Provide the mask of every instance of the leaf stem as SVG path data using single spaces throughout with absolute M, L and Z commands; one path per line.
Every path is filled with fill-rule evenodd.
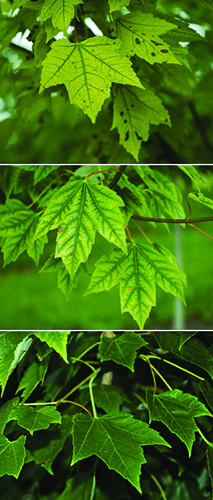
M 80 407 L 86 411 L 90 416 L 92 419 L 92 415 L 88 409 L 82 405 L 76 402 L 70 400 L 66 400 L 63 399 L 62 398 L 61 403 L 68 403 L 76 405 Z
M 152 242 L 146 234 L 139 225 L 138 223 L 133 220 L 134 223 L 141 233 L 147 240 L 151 245 L 152 243 Z
M 87 175 L 85 179 L 88 179 L 90 176 L 99 174 L 104 172 L 113 171 L 117 171 L 117 169 L 107 169 L 103 170 L 99 171 L 101 170 L 99 170 L 95 172 L 90 173 L 92 174 Z
M 200 222 L 213 221 L 213 216 L 211 217 L 206 217 L 190 219 L 186 218 L 180 219 L 158 218 L 152 217 L 144 217 L 139 215 L 133 214 L 131 217 L 131 218 L 149 222 L 164 223 L 179 223 L 190 224 L 194 222 Z
M 211 447 L 213 447 L 213 443 L 209 442 L 205 436 L 203 434 L 199 427 L 197 425 L 197 430 L 201 436 L 204 441 L 205 441 L 205 443 Z
M 78 384 L 76 386 L 57 402 L 56 406 L 58 406 L 61 402 L 61 401 L 66 399 L 80 387 L 89 380 L 90 380 L 92 376 L 93 378 L 94 373 L 93 373 L 88 376 L 82 381 Z M 100 369 L 99 367 L 98 372 Z
M 141 354 L 138 356 L 141 357 L 143 359 L 145 359 L 147 357 L 151 358 L 158 359 L 177 368 L 188 373 L 193 376 L 201 380 L 205 380 L 205 378 L 199 376 L 193 372 L 190 371 L 172 362 L 162 358 L 156 355 L 150 355 L 146 356 Z
M 189 224 L 189 225 L 195 228 L 205 235 L 211 239 L 213 239 L 213 237 L 208 234 L 195 225 L 190 223 Z
M 111 182 L 110 182 L 108 187 L 111 189 L 115 189 L 114 188 L 118 182 L 125 170 L 127 166 L 127 165 L 123 166 L 120 166 L 117 172 Z
M 102 342 L 100 341 L 97 342 L 88 348 L 77 358 L 73 358 L 71 359 L 76 359 L 76 361 L 80 360 L 83 356 L 97 345 L 98 345 Z
M 150 476 L 157 486 L 159 490 L 161 493 L 163 499 L 166 500 L 167 500 L 167 498 L 163 489 L 162 488 L 162 487 L 156 477 L 152 474 L 150 474 Z
M 201 380 L 205 380 L 205 378 L 201 377 L 194 373 L 174 363 L 164 359 L 160 358 L 157 359 L 162 359 L 163 362 L 170 364 L 179 369 L 186 372 L 195 377 Z
M 97 418 L 97 414 L 95 404 L 94 397 L 93 393 L 92 384 L 95 378 L 100 370 L 100 368 L 94 372 L 91 378 L 90 377 L 89 388 L 90 397 L 93 413 L 94 418 Z
M 89 362 L 83 360 L 78 358 L 71 357 L 70 359 L 77 362 L 78 361 L 84 364 L 90 368 L 94 373 L 95 369 L 92 367 L 94 366 L 91 366 Z
M 159 371 L 150 363 L 150 365 L 153 369 L 163 381 L 168 388 L 169 390 L 173 390 L 172 388 L 165 379 Z M 153 394 L 155 394 L 154 391 Z
M 125 228 L 127 231 L 130 238 L 130 239 L 135 246 L 135 243 L 128 228 L 126 224 L 125 223 Z
M 75 33 L 75 38 L 77 44 L 78 42 L 77 32 L 75 20 L 73 20 L 73 22 Z

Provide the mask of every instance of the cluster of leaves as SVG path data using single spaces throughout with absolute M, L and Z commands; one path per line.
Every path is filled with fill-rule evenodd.
M 0 226 L 1 243 L 5 266 L 16 260 L 25 249 L 38 266 L 40 257 L 48 240 L 47 235 L 51 230 L 55 230 L 57 235 L 53 251 L 39 272 L 57 272 L 58 286 L 68 298 L 73 289 L 77 286 L 79 274 L 85 271 L 91 278 L 85 294 L 96 293 L 110 289 L 115 286 L 119 288 L 121 311 L 130 313 L 141 329 L 149 316 L 151 308 L 156 305 L 156 286 L 160 287 L 167 293 L 171 294 L 185 302 L 184 295 L 185 275 L 177 263 L 173 254 L 166 248 L 149 240 L 143 244 L 135 242 L 127 226 L 132 217 L 140 217 L 145 220 L 150 218 L 152 224 L 163 218 L 168 229 L 167 218 L 188 222 L 185 215 L 181 193 L 173 178 L 176 172 L 183 177 L 187 176 L 195 182 L 198 192 L 188 194 L 188 199 L 201 203 L 212 209 L 213 201 L 202 194 L 199 187 L 205 183 L 197 167 L 190 166 L 160 167 L 139 166 L 135 167 L 124 167 L 108 169 L 104 166 L 96 167 L 79 167 L 16 165 L 18 166 L 1 166 L 1 185 L 6 195 L 5 203 L 0 206 L 1 219 Z M 113 245 L 111 255 L 103 255 L 96 263 L 92 276 L 87 263 L 96 238 L 96 231 Z
M 212 498 L 210 483 L 213 479 L 213 396 L 213 333 L 191 332 L 108 332 L 41 332 L 0 332 L 0 384 L 2 388 L 0 414 L 0 476 L 4 476 L 0 488 L 2 500 L 10 496 L 11 500 L 24 495 L 45 500 L 58 498 L 62 500 L 82 498 L 86 500 L 137 499 L 143 491 L 144 498 L 175 500 L 181 498 L 193 499 L 196 491 L 196 499 Z
M 82 162 L 82 149 L 79 150 L 78 137 L 86 141 L 87 162 L 110 162 L 110 150 L 115 149 L 116 163 L 121 161 L 119 156 L 124 154 L 125 162 L 142 160 L 150 154 L 149 149 L 140 146 L 149 140 L 150 128 L 155 134 L 154 143 L 166 142 L 170 147 L 177 162 L 180 150 L 182 154 L 181 162 L 185 156 L 185 140 L 190 141 L 190 161 L 194 162 L 196 155 L 194 149 L 201 150 L 199 158 L 207 160 L 212 150 L 211 137 L 212 124 L 204 122 L 206 116 L 210 117 L 212 96 L 212 68 L 211 64 L 213 19 L 211 1 L 199 0 L 198 5 L 187 0 L 180 0 L 173 5 L 166 0 L 61 0 L 2 0 L 0 47 L 2 58 L 3 81 L 1 87 L 4 98 L 3 109 L 5 120 L 1 123 L 2 149 L 6 146 L 5 163 L 16 161 L 13 153 L 21 154 L 21 145 L 27 140 L 22 136 L 26 132 L 32 145 L 28 152 L 24 149 L 23 163 L 29 155 L 28 163 L 53 161 L 56 152 L 57 161 L 67 163 Z M 67 131 L 67 136 L 61 135 L 57 140 L 57 148 L 52 143 L 52 150 L 46 147 L 47 140 L 50 136 L 49 123 L 54 136 L 59 134 L 59 121 Z M 27 39 L 33 44 L 29 49 L 16 35 L 23 34 L 28 30 Z M 93 131 L 85 113 L 94 124 L 100 111 L 100 119 Z M 200 25 L 201 35 L 192 25 Z M 38 133 L 43 137 L 37 142 Z M 182 140 L 182 128 L 186 136 Z M 193 129 L 193 141 L 189 138 Z M 156 163 L 159 154 L 156 150 Z M 45 148 L 40 147 L 45 141 Z M 83 126 L 82 138 L 80 130 Z

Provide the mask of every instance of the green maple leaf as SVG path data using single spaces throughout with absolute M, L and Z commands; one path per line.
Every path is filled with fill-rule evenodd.
M 24 374 L 22 378 L 16 391 L 16 395 L 19 391 L 23 390 L 22 397 L 22 403 L 24 403 L 38 385 L 40 382 L 42 386 L 43 385 L 44 379 L 48 368 L 48 364 L 42 361 L 38 362 L 39 361 L 34 361 L 27 369 Z
M 56 332 L 53 331 L 49 332 L 33 332 L 40 341 L 45 342 L 52 348 L 63 358 L 66 363 L 68 363 L 67 354 L 67 344 L 68 336 L 71 332 L 58 331 Z
M 142 168 L 139 172 L 139 176 L 141 173 L 143 181 L 149 188 L 148 197 L 150 208 L 153 217 L 160 217 L 164 216 L 168 214 L 171 218 L 184 218 L 185 214 L 184 209 L 181 202 L 182 198 L 181 193 L 177 186 L 175 184 L 167 175 L 163 174 L 159 171 L 150 171 L 150 168 L 147 172 L 147 168 L 145 165 L 143 173 Z M 145 173 L 145 179 L 143 176 Z
M 146 462 L 141 446 L 146 445 L 152 445 L 156 444 L 170 446 L 156 431 L 149 428 L 148 424 L 134 419 L 132 415 L 120 412 L 95 418 L 91 418 L 78 413 L 73 418 L 74 425 L 72 430 L 73 436 L 73 452 L 72 465 L 81 460 L 95 454 L 106 463 L 109 469 L 113 469 L 126 479 L 141 493 L 141 489 L 139 479 L 142 464 Z
M 113 360 L 117 363 L 127 367 L 134 373 L 134 362 L 137 356 L 137 350 L 143 346 L 148 345 L 146 341 L 137 334 L 136 333 L 127 331 L 120 336 L 112 339 L 102 336 L 101 340 L 101 344 L 99 346 L 99 352 L 101 361 L 109 360 Z
M 44 59 L 41 80 L 41 85 L 40 92 L 51 86 L 62 84 L 66 86 L 69 95 L 70 103 L 78 105 L 90 118 L 93 124 L 103 104 L 104 100 L 110 96 L 110 90 L 112 82 L 137 86 L 143 89 L 143 87 L 133 70 L 130 61 L 123 53 L 120 49 L 120 44 L 119 40 L 114 41 L 104 36 L 102 37 L 96 36 L 79 43 L 72 43 L 65 39 L 55 41 L 51 46 L 51 50 Z
M 17 479 L 18 478 L 24 463 L 26 455 L 25 444 L 26 440 L 26 436 L 20 436 L 17 440 L 12 442 L 8 440 L 5 436 L 1 435 L 0 438 L 0 477 L 6 474 L 13 476 Z
M 128 6 L 130 2 L 130 0 L 108 0 L 109 5 L 110 9 L 110 13 L 116 11 L 116 10 L 120 10 L 123 6 Z
M 74 277 L 81 263 L 86 261 L 91 251 L 95 238 L 95 229 L 103 236 L 126 251 L 126 238 L 124 228 L 124 221 L 120 209 L 124 204 L 121 198 L 108 188 L 97 184 L 89 179 L 74 180 L 70 179 L 52 198 L 47 209 L 41 218 L 34 238 L 39 237 L 53 227 L 62 226 L 57 238 L 56 252 L 55 257 L 62 257 L 65 266 L 72 279 Z
M 120 135 L 120 142 L 130 154 L 132 154 L 137 161 L 142 141 L 147 141 L 149 137 L 150 124 L 158 125 L 161 124 L 171 125 L 169 114 L 162 104 L 161 100 L 150 90 L 142 90 L 136 87 L 124 86 L 126 87 L 119 86 L 116 91 L 116 96 L 114 102 L 114 109 L 113 122 L 111 130 L 117 127 Z
M 53 165 L 51 166 L 38 166 L 36 170 L 35 169 L 34 178 L 34 185 L 35 185 L 39 182 L 44 178 L 48 176 L 51 172 L 58 169 L 60 167 L 58 166 Z
M 151 309 L 156 303 L 156 284 L 164 290 L 178 297 L 184 302 L 184 295 L 183 284 L 185 281 L 185 277 L 182 271 L 177 264 L 173 255 L 163 247 L 159 245 L 147 246 L 149 245 L 134 245 L 130 244 L 128 247 L 128 254 L 126 255 L 122 252 L 113 252 L 109 259 L 104 255 L 96 264 L 96 269 L 92 276 L 91 281 L 85 295 L 111 289 L 114 286 L 120 283 L 120 291 L 121 311 L 130 313 L 142 329 Z
M 83 3 L 83 0 L 45 0 L 41 10 L 41 21 L 43 22 L 51 17 L 53 26 L 58 28 L 66 34 L 71 21 L 73 19 L 75 12 L 75 6 L 79 4 Z
M 2 248 L 4 255 L 4 267 L 12 261 L 16 261 L 20 254 L 26 250 L 29 256 L 32 257 L 36 264 L 38 265 L 41 253 L 43 252 L 44 246 L 47 241 L 47 237 L 44 235 L 35 242 L 33 238 L 38 222 L 38 215 L 32 211 L 25 209 L 21 210 L 13 211 L 7 214 L 2 220 L 0 224 L 0 235 L 6 238 Z
M 96 406 L 104 409 L 107 414 L 112 413 L 119 412 L 119 408 L 122 403 L 123 399 L 127 399 L 121 388 L 111 385 L 103 384 L 103 383 L 99 386 L 95 386 L 93 390 Z
M 167 62 L 165 63 L 182 64 L 174 55 L 169 45 L 162 40 L 158 35 L 163 34 L 170 30 L 177 29 L 176 25 L 169 23 L 163 19 L 156 18 L 150 13 L 143 13 L 140 11 L 136 11 L 119 18 L 116 22 L 116 26 L 117 34 L 122 41 L 121 48 L 127 55 L 132 56 L 135 54 L 141 58 L 146 60 L 150 64 Z
M 154 335 L 156 340 L 158 344 L 162 350 L 168 350 L 190 363 L 192 363 L 198 366 L 207 371 L 213 380 L 213 360 L 211 351 L 196 337 L 189 339 L 186 343 L 182 344 L 182 336 L 177 335 L 177 336 L 172 335 L 166 332 L 156 332 Z
M 187 166 L 181 165 L 177 165 L 177 167 L 181 170 L 197 185 L 199 191 L 200 193 L 200 184 L 205 185 L 205 181 L 201 176 L 200 172 L 196 169 L 196 167 L 188 165 Z
M 10 332 L 2 332 L 0 335 L 0 383 L 2 387 L 2 396 L 4 391 L 6 384 L 10 375 L 22 359 L 32 342 L 32 338 L 29 338 L 30 333 Z
M 38 410 L 28 406 L 18 405 L 12 411 L 10 415 L 10 420 L 18 420 L 18 425 L 28 430 L 32 436 L 35 431 L 46 429 L 53 423 L 61 423 L 61 415 L 55 407 L 44 407 Z
M 169 428 L 171 432 L 175 434 L 185 443 L 190 457 L 191 455 L 192 446 L 195 439 L 195 431 L 197 431 L 197 425 L 194 419 L 197 417 L 207 415 L 213 417 L 204 404 L 199 401 L 198 398 L 190 394 L 183 393 L 181 390 L 176 389 L 172 391 L 167 391 L 162 394 L 153 396 L 147 388 L 146 394 L 150 417 L 149 423 L 153 420 L 161 421 Z
M 189 193 L 188 196 L 188 198 L 193 200 L 194 201 L 198 202 L 212 209 L 213 209 L 213 200 L 204 196 L 202 193 Z
M 61 258 L 55 258 L 53 253 L 45 263 L 44 266 L 40 269 L 39 273 L 48 272 L 57 272 L 57 284 L 59 289 L 61 289 L 65 296 L 68 301 L 69 297 L 74 288 L 77 286 L 79 273 L 80 271 L 80 266 L 74 277 L 72 279 L 63 261 Z M 82 266 L 84 265 L 83 263 Z

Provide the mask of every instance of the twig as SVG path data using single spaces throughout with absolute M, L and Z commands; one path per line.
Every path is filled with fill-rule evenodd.
M 176 223 L 191 224 L 195 222 L 200 222 L 213 221 L 213 216 L 211 217 L 206 217 L 190 219 L 189 218 L 177 219 L 162 218 L 146 217 L 134 214 L 134 215 L 131 216 L 132 218 L 149 222 L 166 223 Z
M 119 169 L 110 183 L 108 187 L 111 189 L 114 189 L 115 186 L 118 182 L 125 170 L 127 166 L 127 165 L 125 166 L 120 166 Z

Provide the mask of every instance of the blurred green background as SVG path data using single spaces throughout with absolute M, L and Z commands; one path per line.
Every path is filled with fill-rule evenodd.
M 53 273 L 39 274 L 39 270 L 47 259 L 53 250 L 55 235 L 53 231 L 49 233 L 49 242 L 45 249 L 38 268 L 29 258 L 26 253 L 22 254 L 16 262 L 3 269 L 3 256 L 0 254 L 0 302 L 1 306 L 0 321 L 0 329 L 74 329 L 78 330 L 85 329 L 99 330 L 108 328 L 115 330 L 138 329 L 137 324 L 128 313 L 121 314 L 120 309 L 118 285 L 109 291 L 83 297 L 89 283 L 90 277 L 85 273 L 81 274 L 77 287 L 72 293 L 68 302 L 62 293 L 57 287 L 57 276 Z M 178 237 L 181 243 L 183 267 L 187 277 L 186 301 L 187 307 L 183 306 L 183 328 L 190 329 L 213 329 L 213 287 L 212 283 L 213 271 L 213 239 L 209 238 L 191 226 L 180 227 Z M 149 320 L 145 324 L 145 329 L 171 329 L 175 327 L 175 298 L 157 288 L 157 306 L 152 309 Z M 141 227 L 153 242 L 160 243 L 175 253 L 174 236 L 175 226 L 170 224 L 170 233 L 159 223 L 155 228 L 149 223 L 139 223 Z M 109 254 L 113 246 L 98 234 L 89 261 L 90 272 L 93 271 L 95 262 L 104 254 Z M 192 201 L 191 204 L 193 217 L 212 216 L 212 210 Z M 129 227 L 135 241 L 145 243 L 146 241 L 132 220 Z M 196 224 L 204 231 L 213 236 L 213 221 Z M 213 187 L 210 192 L 205 192 L 206 196 L 213 198 Z M 192 190 L 188 184 L 186 192 L 183 197 L 186 201 L 188 191 Z M 188 208 L 185 200 L 186 215 L 188 215 Z M 177 311 L 176 316 L 182 313 Z M 208 173 L 212 176 L 213 172 Z

